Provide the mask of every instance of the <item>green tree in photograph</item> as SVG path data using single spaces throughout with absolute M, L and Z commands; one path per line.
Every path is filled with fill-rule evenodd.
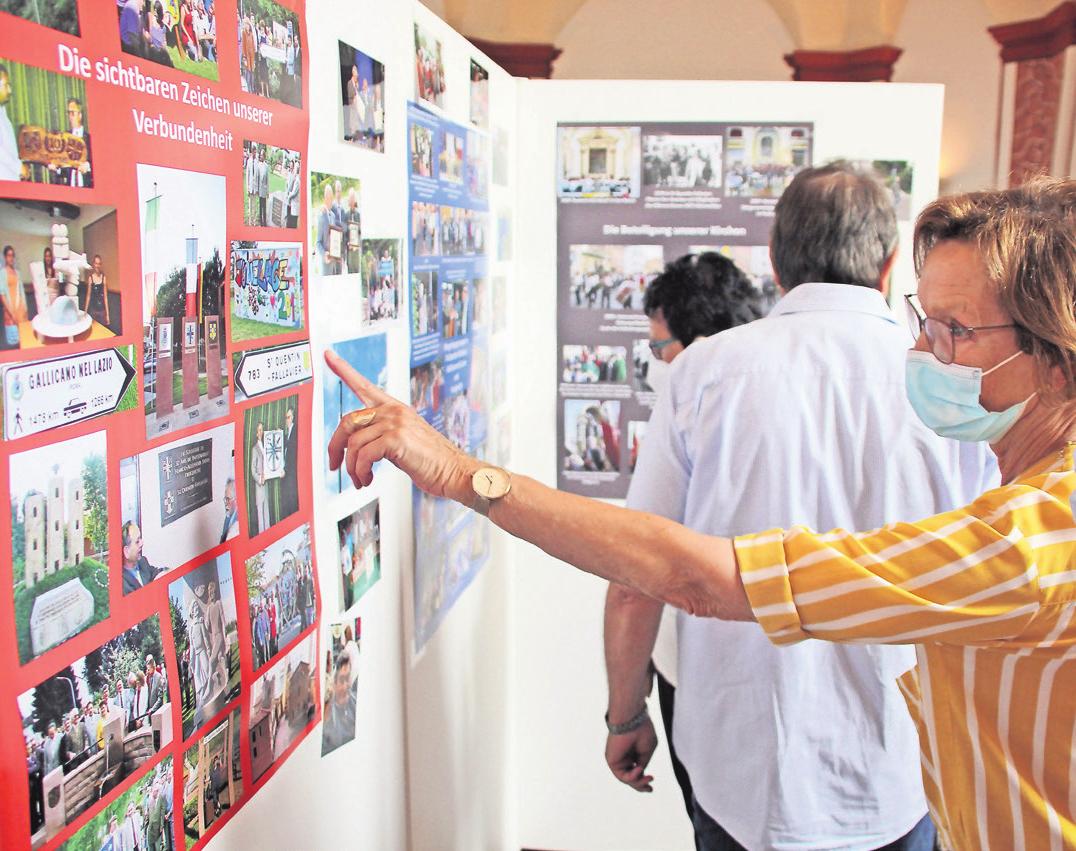
M 91 695 L 98 696 L 109 682 L 105 668 L 105 662 L 102 648 L 96 648 L 88 653 L 85 658 L 85 680 Z
M 49 723 L 55 723 L 59 729 L 62 724 L 63 716 L 74 708 L 73 700 L 75 677 L 72 667 L 68 665 L 56 674 L 48 678 L 34 689 L 32 700 L 31 723 L 34 730 L 42 736 L 46 736 Z
M 0 10 L 76 37 L 80 35 L 79 21 L 76 0 L 0 0 Z
M 12 561 L 15 566 L 25 565 L 25 527 L 21 511 L 21 507 L 16 499 L 12 498 L 10 505 L 11 512 L 12 552 Z M 18 571 L 16 571 L 16 583 L 19 579 Z
M 107 505 L 107 478 L 105 460 L 100 454 L 88 455 L 84 461 L 82 473 L 85 502 L 84 526 L 86 535 L 90 538 L 93 552 L 98 553 L 107 551 L 108 545 Z

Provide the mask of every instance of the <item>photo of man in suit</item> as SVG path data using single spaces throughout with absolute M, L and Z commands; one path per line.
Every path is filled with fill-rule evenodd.
M 225 510 L 225 514 L 219 543 L 224 543 L 239 534 L 238 520 L 238 506 L 235 491 L 235 478 L 229 477 L 225 485 L 223 498 Z
M 127 521 L 122 525 L 121 537 L 123 557 L 122 577 L 123 581 L 123 591 L 125 595 L 144 587 L 163 574 L 167 572 L 168 568 L 154 567 L 143 554 L 143 542 L 141 530 L 134 521 Z
M 295 422 L 294 408 L 289 406 L 285 414 L 284 445 L 284 474 L 281 484 L 282 515 L 286 517 L 298 510 L 298 484 L 297 480 L 298 470 L 298 433 Z

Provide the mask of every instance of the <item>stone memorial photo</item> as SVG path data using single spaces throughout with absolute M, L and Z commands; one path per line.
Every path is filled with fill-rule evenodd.
M 9 488 L 12 518 L 11 560 L 14 583 L 15 623 L 20 663 L 25 663 L 109 616 L 108 566 L 109 554 L 106 433 L 102 431 L 12 455 L 9 468 Z
M 234 424 L 228 423 L 121 460 L 119 465 L 120 507 L 119 531 L 122 554 L 113 567 L 113 581 L 121 583 L 123 595 L 136 592 L 160 577 L 184 566 L 237 536 L 240 532 L 239 511 L 235 478 Z
M 243 189 L 244 209 L 243 224 L 252 227 L 298 228 L 303 173 L 300 152 L 248 140 L 243 142 Z
M 200 727 L 217 716 L 240 692 L 240 669 L 235 594 L 229 554 L 225 553 L 189 572 L 169 585 L 169 606 L 178 670 L 183 740 L 187 739 Z
M 316 719 L 318 698 L 317 635 L 313 632 L 254 682 L 250 690 L 249 732 L 252 773 L 255 782 L 302 737 Z
M 65 666 L 17 698 L 28 754 L 27 768 L 31 807 L 31 832 L 34 848 L 47 841 L 113 791 L 124 786 L 126 780 L 173 740 L 172 715 L 168 680 L 174 673 L 165 671 L 159 619 L 155 614 Z
M 296 638 L 314 624 L 318 593 L 316 575 L 313 568 L 309 525 L 304 525 L 283 536 L 246 561 L 245 565 L 254 671 L 258 670 L 273 659 Z
M 183 829 L 186 840 L 185 847 L 190 848 L 206 835 L 222 816 L 238 804 L 244 792 L 240 750 L 241 736 L 241 714 L 238 706 L 219 724 L 207 732 L 184 753 L 183 764 Z
M 230 316 L 231 320 L 231 340 L 235 342 L 264 338 L 302 330 L 305 326 L 305 303 L 302 268 L 302 243 L 289 243 L 232 241 L 230 274 L 231 286 Z
M 226 197 L 224 176 L 137 164 L 139 211 L 141 228 L 143 357 L 141 366 L 146 420 L 146 436 L 150 438 L 228 415 L 230 406 L 225 342 L 225 315 Z
M 297 512 L 299 508 L 299 465 L 302 451 L 298 423 L 298 395 L 293 395 L 247 409 L 244 413 L 243 447 L 248 536 L 254 537 Z

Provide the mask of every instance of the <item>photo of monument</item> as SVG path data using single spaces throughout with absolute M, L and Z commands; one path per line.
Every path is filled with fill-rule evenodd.
M 183 826 L 187 848 L 193 847 L 204 836 L 223 814 L 237 805 L 244 791 L 240 753 L 241 727 L 240 709 L 237 707 L 219 724 L 203 736 L 185 752 L 183 762 Z
M 20 662 L 25 663 L 109 616 L 108 571 L 108 522 L 106 469 L 106 433 L 102 431 L 10 456 L 9 478 L 12 520 L 11 560 L 13 571 L 16 628 Z
M 226 416 L 229 412 L 228 373 L 224 339 L 227 296 L 225 291 L 226 223 L 225 177 L 138 163 L 137 168 L 139 208 L 142 240 L 142 310 L 143 344 L 142 374 L 147 438 Z

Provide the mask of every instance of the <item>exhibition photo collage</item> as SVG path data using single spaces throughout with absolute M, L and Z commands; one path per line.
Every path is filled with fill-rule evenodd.
M 2 529 L 11 536 L 11 634 L 0 637 L 17 698 L 2 714 L 19 720 L 27 772 L 20 828 L 33 848 L 192 847 L 210 835 L 318 721 L 317 635 L 320 601 L 310 529 L 312 391 L 305 261 L 305 151 L 302 3 L 182 3 L 183 15 L 120 3 L 111 21 L 89 14 L 88 4 L 62 3 L 65 15 L 13 25 L 32 28 L 29 43 L 49 42 L 59 70 L 39 66 L 41 51 L 0 58 L 0 108 L 11 132 L 0 132 L 0 240 L 4 245 L 3 449 L 0 464 L 12 505 Z M 123 65 L 92 74 L 64 62 L 111 44 Z M 162 116 L 153 133 L 107 118 L 133 105 Z M 203 103 L 158 107 L 146 87 L 152 78 L 155 93 L 201 88 Z M 237 21 L 236 43 L 216 45 L 216 24 L 227 12 Z M 166 115 L 182 130 L 212 120 L 213 131 L 168 134 Z

